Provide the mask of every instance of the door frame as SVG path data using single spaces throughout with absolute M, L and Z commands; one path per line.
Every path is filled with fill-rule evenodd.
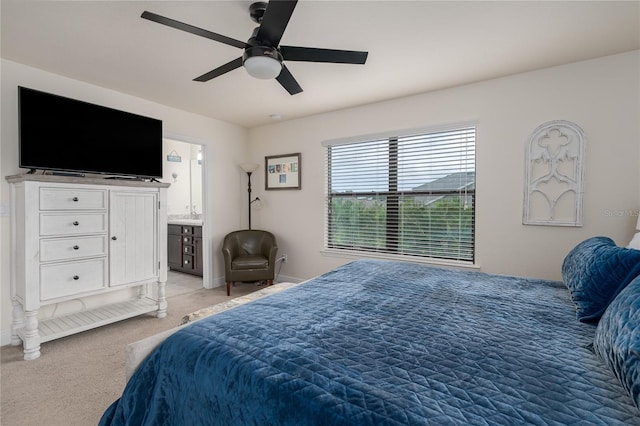
M 164 131 L 163 139 L 170 139 L 176 141 L 200 146 L 202 151 L 202 215 L 203 219 L 202 232 L 203 245 L 202 243 L 203 269 L 203 287 L 207 289 L 214 288 L 213 284 L 209 238 L 209 226 L 211 222 L 207 216 L 210 193 L 207 189 L 208 176 L 210 172 L 207 160 L 207 142 L 199 139 L 168 131 Z

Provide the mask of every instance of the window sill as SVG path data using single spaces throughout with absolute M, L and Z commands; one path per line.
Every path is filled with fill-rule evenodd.
M 386 253 L 376 253 L 357 251 L 351 251 L 335 249 L 325 249 L 319 250 L 322 256 L 350 259 L 372 259 L 391 260 L 404 261 L 429 265 L 447 267 L 451 267 L 476 270 L 480 270 L 480 265 L 473 263 L 451 260 L 427 258 L 422 258 L 414 256 L 394 255 Z

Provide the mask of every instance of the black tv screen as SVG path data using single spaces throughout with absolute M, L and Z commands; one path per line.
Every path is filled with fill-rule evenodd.
M 24 168 L 80 173 L 106 174 L 127 177 L 150 178 L 162 178 L 162 121 L 156 119 L 18 86 L 19 122 L 19 167 Z

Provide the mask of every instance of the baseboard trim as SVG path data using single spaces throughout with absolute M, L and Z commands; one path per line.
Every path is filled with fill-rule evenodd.
M 276 278 L 276 282 L 286 282 L 299 283 L 305 280 L 299 278 L 290 276 L 282 275 L 278 275 Z
M 0 331 L 0 346 L 6 346 L 11 344 L 11 329 L 7 329 L 9 330 L 4 330 Z
M 283 275 L 279 275 L 275 277 L 275 282 L 286 282 L 299 283 L 305 280 L 295 277 Z M 214 279 L 212 285 L 209 287 L 205 286 L 205 288 L 211 289 L 223 286 L 227 285 L 226 284 L 224 277 L 219 277 Z

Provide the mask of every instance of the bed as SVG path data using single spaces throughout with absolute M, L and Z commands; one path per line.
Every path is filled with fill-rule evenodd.
M 146 358 L 131 377 L 121 397 L 108 408 L 101 420 L 100 425 L 453 425 L 522 424 L 549 425 L 579 424 L 640 426 L 640 251 L 616 247 L 609 238 L 597 237 L 577 245 L 563 263 L 564 283 L 426 266 L 414 263 L 376 260 L 357 260 L 299 285 L 194 322 L 170 335 Z

